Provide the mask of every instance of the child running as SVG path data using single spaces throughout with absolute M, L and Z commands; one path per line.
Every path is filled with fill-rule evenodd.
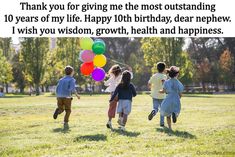
M 72 95 L 73 91 L 79 100 L 80 98 L 80 97 L 77 93 L 75 87 L 75 79 L 73 78 L 74 72 L 74 71 L 73 67 L 69 66 L 66 66 L 65 69 L 65 74 L 67 75 L 60 79 L 56 88 L 57 103 L 57 107 L 52 118 L 57 119 L 58 114 L 62 114 L 65 109 L 64 124 L 64 129 L 69 129 L 69 125 L 68 124 L 71 111 L 71 104 L 73 97 L 72 99 Z
M 165 65 L 166 66 L 164 62 L 159 62 L 158 61 L 157 66 L 158 73 L 154 74 L 150 79 L 148 83 L 148 85 L 151 90 L 151 94 L 153 101 L 153 109 L 149 115 L 148 118 L 150 121 L 155 116 L 160 109 L 161 105 L 162 102 L 165 97 L 165 93 L 159 93 L 159 90 L 163 89 L 163 84 L 167 77 L 164 73 L 165 69 Z M 160 114 L 160 126 L 163 127 L 164 127 L 164 116 L 161 116 Z
M 114 92 L 117 86 L 120 82 L 121 81 L 122 71 L 120 66 L 118 65 L 113 65 L 110 69 L 108 73 L 109 77 L 110 78 L 106 81 L 104 83 L 105 86 L 109 86 L 108 87 L 105 91 L 110 93 L 111 95 L 111 97 Z M 117 98 L 115 98 L 111 103 L 110 101 L 108 112 L 108 121 L 106 125 L 108 129 L 109 128 L 112 129 L 112 118 L 115 118 L 117 102 Z
M 121 83 L 119 84 L 115 90 L 113 95 L 112 96 L 110 100 L 110 102 L 114 100 L 117 95 L 118 97 L 118 105 L 117 112 L 119 115 L 119 117 L 123 117 L 123 119 L 119 121 L 120 129 L 123 131 L 125 131 L 125 127 L 128 117 L 129 113 L 130 114 L 132 106 L 132 97 L 135 97 L 137 93 L 136 92 L 134 85 L 130 82 L 131 78 L 131 73 L 127 70 L 123 72 L 122 77 Z
M 181 98 L 184 87 L 180 81 L 177 78 L 179 74 L 179 68 L 175 66 L 171 66 L 170 69 L 166 70 L 169 75 L 170 79 L 166 80 L 163 85 L 163 90 L 158 91 L 161 93 L 165 93 L 167 94 L 166 98 L 162 101 L 160 112 L 162 116 L 166 116 L 169 129 L 171 129 L 171 115 L 173 123 L 176 123 L 178 115 L 180 114 L 181 106 L 180 98 Z

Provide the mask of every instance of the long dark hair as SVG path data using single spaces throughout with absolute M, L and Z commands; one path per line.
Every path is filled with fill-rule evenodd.
M 123 88 L 128 88 L 130 84 L 131 76 L 130 72 L 126 70 L 125 70 L 122 75 L 122 80 L 120 84 L 119 85 Z

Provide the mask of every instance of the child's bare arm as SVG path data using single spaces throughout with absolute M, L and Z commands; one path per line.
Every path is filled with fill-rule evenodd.
M 166 89 L 163 89 L 159 90 L 159 93 L 163 93 L 162 94 L 167 92 L 164 90 Z
M 75 93 L 76 97 L 79 99 L 80 99 L 80 95 L 76 92 Z
M 151 89 L 151 83 L 148 83 L 148 89 Z
M 179 94 L 180 98 L 182 97 L 182 93 Z

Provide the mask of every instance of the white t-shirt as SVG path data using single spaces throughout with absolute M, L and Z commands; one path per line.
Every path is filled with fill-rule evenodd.
M 117 87 L 121 80 L 122 76 L 120 73 L 120 75 L 116 77 L 112 74 L 111 74 L 110 78 L 106 81 L 104 81 L 104 85 L 109 87 L 104 91 L 106 92 L 110 92 L 110 93 L 115 91 L 116 87 Z
M 167 77 L 165 74 L 161 73 L 157 73 L 155 74 L 150 78 L 149 82 L 151 85 L 151 96 L 156 99 L 164 99 L 166 95 L 163 93 L 159 93 L 159 91 L 163 89 L 163 85 L 164 81 L 168 78 Z

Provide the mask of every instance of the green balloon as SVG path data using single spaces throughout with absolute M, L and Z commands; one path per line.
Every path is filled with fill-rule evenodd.
M 103 54 L 105 52 L 106 46 L 103 40 L 99 39 L 97 41 L 96 39 L 92 47 L 93 52 L 98 55 Z
M 81 38 L 80 41 L 80 47 L 84 50 L 92 50 L 92 46 L 94 42 L 93 41 L 92 39 L 88 37 L 83 37 L 85 38 Z

